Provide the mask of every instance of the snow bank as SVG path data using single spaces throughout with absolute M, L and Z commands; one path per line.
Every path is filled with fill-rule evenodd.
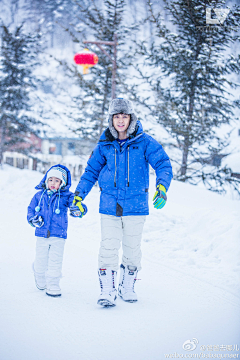
M 177 182 L 173 182 L 168 194 L 168 202 L 163 210 L 155 210 L 150 202 L 150 215 L 147 219 L 143 236 L 142 250 L 143 254 L 142 270 L 138 275 L 136 286 L 139 301 L 134 304 L 125 303 L 121 299 L 117 299 L 117 306 L 111 309 L 102 308 L 96 304 L 99 293 L 99 284 L 97 274 L 97 260 L 100 238 L 100 220 L 98 212 L 99 190 L 95 186 L 84 202 L 88 205 L 88 215 L 82 219 L 69 218 L 69 230 L 65 248 L 62 283 L 62 298 L 50 298 L 36 288 L 31 270 L 35 249 L 34 229 L 26 223 L 26 209 L 43 174 L 33 171 L 16 169 L 5 165 L 4 170 L 0 170 L 0 284 L 1 288 L 0 305 L 0 360 L 64 360 L 68 359 L 75 360 L 164 360 L 167 353 L 190 355 L 196 355 L 201 353 L 200 345 L 236 345 L 239 339 L 240 308 L 239 303 L 239 269 L 240 231 L 239 216 L 240 204 L 200 188 Z M 198 345 L 195 351 L 190 354 L 183 350 L 183 345 L 189 339 L 198 339 Z M 154 176 L 151 176 L 150 201 L 155 191 Z M 238 351 L 231 351 L 231 355 L 238 355 Z M 215 350 L 214 354 L 224 354 Z M 78 183 L 74 182 L 72 191 Z
M 165 265 L 207 282 L 215 286 L 220 287 L 240 297 L 240 223 L 239 218 L 240 206 L 240 202 L 231 200 L 219 195 L 198 187 L 174 181 L 173 181 L 168 194 L 168 201 L 163 213 L 158 213 L 151 207 L 144 234 L 144 241 L 150 243 L 148 248 L 150 255 Z M 151 194 L 154 190 L 154 184 L 152 180 Z

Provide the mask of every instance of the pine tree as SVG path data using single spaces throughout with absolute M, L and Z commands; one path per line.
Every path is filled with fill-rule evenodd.
M 57 25 L 57 21 L 59 17 L 64 14 L 64 24 L 70 21 L 71 11 L 74 11 L 74 0 L 25 0 L 24 5 L 24 9 L 26 18 L 25 20 L 29 27 L 33 29 L 33 31 L 37 32 L 41 32 L 46 47 L 51 47 L 58 46 L 62 45 L 65 40 L 66 42 L 66 33 Z
M 140 44 L 141 53 L 146 55 L 146 64 L 154 69 L 154 75 L 144 76 L 155 95 L 155 103 L 152 108 L 152 113 L 161 125 L 176 139 L 178 146 L 182 153 L 180 169 L 176 177 L 180 180 L 195 183 L 201 180 L 212 190 L 221 191 L 225 179 L 231 183 L 230 169 L 214 169 L 209 166 L 215 156 L 223 156 L 224 142 L 217 134 L 217 129 L 224 124 L 229 124 L 234 117 L 234 109 L 238 104 L 230 94 L 238 85 L 229 79 L 231 74 L 240 72 L 240 58 L 228 52 L 230 45 L 239 44 L 238 28 L 240 19 L 239 7 L 235 5 L 224 20 L 221 16 L 222 8 L 226 8 L 226 2 L 222 0 L 217 1 L 199 0 L 181 0 L 165 1 L 165 10 L 171 17 L 171 23 L 164 23 L 160 12 L 156 13 L 150 1 L 148 0 L 150 19 L 155 29 L 155 40 L 149 51 L 144 44 Z M 206 24 L 206 14 L 211 8 L 220 10 L 218 24 L 210 25 Z M 212 18 L 215 14 L 212 10 Z
M 98 139 L 106 125 L 106 115 L 111 98 L 112 78 L 112 69 L 113 65 L 110 59 L 95 45 L 85 45 L 97 54 L 99 59 L 97 66 L 92 67 L 88 75 L 82 75 L 82 70 L 77 66 L 70 68 L 65 61 L 61 63 L 65 65 L 70 77 L 74 79 L 80 90 L 78 95 L 73 99 L 75 104 L 72 108 L 70 116 L 78 122 L 79 126 L 76 132 L 82 136 L 95 139 Z M 132 28 L 128 27 L 123 24 L 124 12 L 126 5 L 125 0 L 104 0 L 102 6 L 96 1 L 76 1 L 78 12 L 74 14 L 76 18 L 80 20 L 78 24 L 75 28 L 65 29 L 70 32 L 74 41 L 80 45 L 79 48 L 83 50 L 82 40 L 87 38 L 104 41 L 113 41 L 115 32 L 117 35 L 118 44 L 117 49 L 117 75 L 116 79 L 117 85 L 116 95 L 123 91 L 123 86 L 125 79 L 124 71 L 130 61 L 124 43 Z M 113 60 L 113 46 L 108 46 L 102 45 L 111 57 Z M 74 24 L 76 20 L 72 19 Z
M 30 131 L 34 132 L 33 127 L 37 122 L 30 114 L 31 107 L 29 101 L 29 94 L 34 85 L 32 72 L 33 70 L 33 62 L 35 55 L 33 50 L 36 38 L 30 35 L 23 34 L 22 26 L 17 27 L 14 33 L 11 33 L 7 27 L 3 25 L 2 30 L 0 68 L 0 163 L 2 163 L 3 152 L 9 149 L 12 145 L 16 145 L 24 142 L 25 135 Z

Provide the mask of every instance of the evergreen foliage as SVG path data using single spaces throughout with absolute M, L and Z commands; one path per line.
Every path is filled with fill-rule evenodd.
M 28 132 L 34 132 L 33 127 L 37 122 L 30 113 L 31 108 L 29 98 L 30 91 L 34 86 L 34 81 L 32 73 L 35 60 L 34 45 L 36 42 L 36 38 L 30 35 L 23 34 L 22 25 L 16 28 L 15 32 L 11 33 L 9 29 L 3 25 L 2 28 L 0 67 L 0 163 L 2 159 L 3 152 L 9 149 L 14 145 L 15 150 L 19 143 L 23 143 Z
M 61 29 L 57 24 L 58 19 L 64 11 L 64 22 L 65 24 L 69 22 L 71 17 L 71 11 L 74 11 L 74 0 L 25 0 L 24 5 L 24 13 L 27 15 L 25 20 L 29 27 L 35 31 L 43 34 L 43 38 L 45 43 L 45 46 L 53 48 L 55 44 L 59 46 L 65 42 L 66 42 L 66 35 L 64 39 L 64 33 Z
M 147 57 L 145 63 L 153 69 L 152 75 L 144 76 L 144 80 L 148 82 L 155 95 L 155 104 L 150 106 L 152 115 L 156 117 L 158 122 L 176 139 L 178 146 L 182 153 L 182 158 L 179 171 L 176 178 L 182 181 L 188 181 L 195 184 L 201 180 L 213 191 L 223 191 L 223 184 L 227 181 L 237 186 L 231 177 L 231 169 L 214 169 L 210 166 L 217 156 L 221 157 L 225 155 L 223 150 L 226 145 L 226 139 L 222 140 L 217 136 L 217 129 L 224 124 L 229 124 L 234 117 L 234 110 L 237 105 L 230 93 L 240 85 L 230 80 L 233 73 L 240 74 L 240 57 L 232 55 L 229 51 L 230 45 L 239 46 L 239 37 L 237 32 L 240 22 L 240 12 L 238 6 L 233 6 L 224 23 L 217 25 L 206 25 L 206 9 L 216 9 L 226 8 L 226 2 L 222 0 L 217 1 L 197 0 L 188 1 L 182 0 L 164 1 L 165 9 L 170 16 L 171 23 L 164 23 L 160 12 L 155 11 L 150 1 L 148 1 L 150 15 L 149 19 L 153 26 L 155 38 L 150 49 L 144 44 L 140 44 L 141 54 Z
M 70 77 L 73 77 L 80 90 L 79 95 L 74 98 L 74 104 L 70 116 L 79 123 L 79 128 L 75 131 L 82 136 L 95 139 L 98 139 L 104 129 L 107 125 L 106 120 L 106 115 L 111 98 L 112 78 L 112 72 L 113 62 L 95 45 L 84 45 L 96 53 L 99 59 L 97 66 L 91 67 L 89 75 L 82 75 L 82 70 L 79 66 L 71 67 L 65 62 L 61 62 L 66 68 Z M 116 96 L 123 90 L 123 85 L 126 77 L 122 70 L 127 68 L 127 66 L 130 61 L 129 55 L 126 55 L 128 49 L 124 46 L 126 39 L 133 30 L 133 27 L 124 26 L 123 20 L 124 10 L 126 5 L 125 0 L 104 0 L 102 8 L 96 1 L 84 1 L 76 1 L 78 12 L 73 15 L 80 20 L 79 13 L 81 16 L 82 23 L 72 29 L 68 27 L 66 30 L 71 34 L 74 41 L 80 45 L 79 50 L 83 49 L 83 44 L 80 42 L 85 39 L 105 41 L 113 41 L 115 32 L 117 35 L 118 44 L 117 49 L 117 72 L 116 81 L 117 85 Z M 102 46 L 113 59 L 113 46 L 103 45 Z

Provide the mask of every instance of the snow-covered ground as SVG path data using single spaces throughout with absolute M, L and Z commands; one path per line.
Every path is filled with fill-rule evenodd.
M 115 308 L 102 308 L 95 303 L 99 294 L 99 286 L 97 274 L 97 258 L 100 239 L 100 224 L 98 211 L 99 191 L 95 186 L 85 201 L 90 211 L 84 219 L 69 219 L 69 231 L 64 254 L 63 277 L 61 284 L 63 294 L 61 298 L 50 298 L 35 287 L 31 266 L 34 259 L 35 245 L 34 229 L 26 223 L 26 209 L 35 191 L 34 187 L 42 177 L 41 173 L 4 166 L 0 173 L 0 280 L 1 287 L 0 306 L 0 360 L 163 360 L 170 354 L 177 358 L 207 358 L 207 354 L 236 358 L 240 358 L 240 277 L 240 202 L 230 200 L 200 188 L 174 181 L 169 191 L 167 204 L 163 210 L 155 210 L 150 203 L 150 215 L 147 219 L 142 241 L 143 268 L 137 277 L 142 280 L 137 282 L 135 287 L 140 301 L 134 304 L 124 303 L 120 298 Z M 154 192 L 154 176 L 151 176 L 150 200 Z M 183 350 L 183 343 L 191 342 L 192 351 Z M 74 192 L 76 183 L 71 187 Z

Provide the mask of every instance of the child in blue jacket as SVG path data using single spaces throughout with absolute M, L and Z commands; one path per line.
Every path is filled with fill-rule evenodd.
M 148 202 L 149 194 L 149 163 L 156 172 L 156 190 L 153 200 L 154 207 L 160 209 L 166 204 L 166 194 L 172 178 L 172 168 L 169 158 L 159 143 L 143 131 L 142 125 L 137 119 L 131 101 L 121 98 L 111 100 L 108 116 L 109 127 L 103 133 L 89 160 L 85 171 L 80 180 L 75 192 L 74 204 L 81 210 L 82 201 L 90 191 L 97 180 L 101 191 L 99 211 L 101 215 L 101 241 L 98 260 L 98 271 L 101 289 L 101 293 L 97 303 L 103 306 L 111 306 L 116 304 L 117 295 L 116 284 L 116 276 L 119 265 L 118 254 L 121 243 L 123 251 L 122 262 L 120 266 L 120 276 L 118 290 L 118 294 L 124 301 L 131 302 L 137 301 L 137 296 L 134 290 L 134 285 L 137 273 L 141 268 L 141 237 L 146 216 L 149 212 Z
M 67 236 L 68 219 L 67 214 L 68 208 L 70 208 L 70 215 L 74 217 L 81 217 L 82 215 L 78 208 L 71 206 L 73 201 L 74 195 L 69 189 L 71 185 L 71 175 L 69 170 L 64 166 L 59 164 L 50 168 L 36 188 L 38 191 L 34 196 L 28 208 L 27 221 L 34 227 L 36 227 L 35 234 L 37 238 L 36 247 L 36 255 L 33 267 L 36 285 L 38 289 L 42 290 L 46 289 L 46 294 L 50 296 L 61 296 L 61 290 L 59 284 L 61 275 L 64 247 Z M 83 204 L 82 211 L 83 214 L 87 212 L 87 208 Z

